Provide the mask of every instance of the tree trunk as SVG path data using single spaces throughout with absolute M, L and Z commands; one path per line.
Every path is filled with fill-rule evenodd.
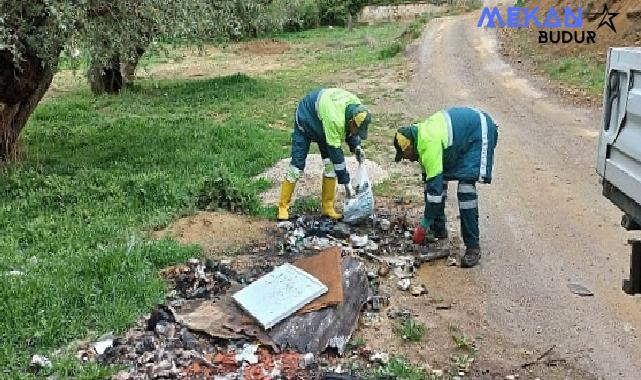
M 123 84 L 123 78 L 121 69 L 119 56 L 112 56 L 106 65 L 96 60 L 91 63 L 88 74 L 91 91 L 95 94 L 101 94 L 105 93 L 114 94 L 118 94 L 122 88 Z
M 353 28 L 353 22 L 352 15 L 353 14 L 349 13 L 348 14 L 347 26 L 348 32 L 351 32 Z
M 123 80 L 125 86 L 128 87 L 132 86 L 135 79 L 135 72 L 140 59 L 145 52 L 145 48 L 137 46 L 132 52 L 132 56 L 128 58 L 127 62 L 123 64 L 122 70 L 124 75 Z
M 42 60 L 30 51 L 23 55 L 20 70 L 14 68 L 11 54 L 6 50 L 0 52 L 0 102 L 0 164 L 15 159 L 17 155 L 17 145 L 20 134 L 32 113 L 52 82 L 54 72 L 52 68 L 57 66 L 57 58 L 49 65 L 44 65 Z M 57 50 L 56 58 L 61 51 Z

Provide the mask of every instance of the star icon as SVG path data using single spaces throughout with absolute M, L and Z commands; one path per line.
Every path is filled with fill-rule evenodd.
M 597 30 L 601 27 L 605 25 L 607 25 L 610 29 L 616 33 L 616 29 L 613 20 L 613 18 L 619 14 L 620 13 L 613 12 L 609 12 L 607 5 L 608 4 L 604 4 L 603 12 L 599 14 L 600 13 L 594 14 L 602 16 L 599 24 L 597 28 Z

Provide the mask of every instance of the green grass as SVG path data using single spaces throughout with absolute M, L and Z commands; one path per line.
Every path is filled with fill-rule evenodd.
M 530 61 L 552 79 L 557 81 L 565 85 L 584 90 L 590 95 L 595 96 L 599 96 L 603 93 L 605 67 L 604 63 L 598 61 L 596 57 L 584 56 L 564 56 L 561 54 L 548 52 L 544 49 L 545 45 L 540 48 L 532 48 L 536 42 L 532 40 L 532 31 L 527 29 L 522 29 L 511 34 L 512 42 L 523 57 Z
M 348 344 L 348 348 L 352 350 L 357 350 L 366 345 L 366 342 L 364 338 L 360 337 L 359 338 L 355 338 L 351 340 Z
M 351 33 L 342 28 L 324 28 L 276 37 L 296 45 L 307 61 L 304 66 L 254 77 L 239 75 L 203 81 L 173 81 L 139 82 L 135 88 L 119 97 L 91 97 L 86 90 L 41 104 L 25 133 L 26 160 L 0 173 L 0 190 L 5 196 L 0 208 L 2 231 L 0 238 L 0 273 L 16 268 L 27 273 L 22 277 L 11 277 L 0 284 L 0 294 L 7 302 L 1 314 L 0 378 L 30 378 L 25 369 L 33 352 L 48 354 L 78 338 L 105 331 L 126 329 L 137 316 L 162 300 L 165 288 L 156 270 L 200 253 L 197 248 L 180 246 L 171 240 L 149 241 L 143 231 L 164 226 L 188 209 L 215 207 L 231 208 L 271 218 L 275 212 L 257 203 L 257 193 L 269 184 L 248 180 L 288 152 L 288 134 L 270 129 L 266 125 L 289 118 L 296 101 L 309 89 L 321 84 L 336 85 L 330 75 L 398 63 L 395 53 L 379 62 L 381 51 L 395 44 L 405 30 L 416 39 L 427 17 L 406 26 L 386 24 L 357 28 Z M 62 378 L 94 379 L 108 377 L 108 370 L 95 366 L 82 366 L 68 357 L 56 360 L 53 372 Z M 396 357 L 384 369 L 399 379 L 429 379 L 424 370 Z M 421 341 L 426 327 L 414 321 L 401 327 L 410 341 Z M 292 208 L 311 211 L 319 208 L 317 199 L 304 199 Z M 146 56 L 142 64 L 161 64 L 170 58 Z M 223 123 L 211 116 L 221 114 L 230 115 Z
M 390 377 L 397 380 L 432 380 L 436 379 L 436 376 L 428 373 L 425 369 L 417 365 L 402 357 L 392 357 L 388 364 L 380 368 L 375 371 L 375 376 L 382 377 Z
M 604 73 L 605 68 L 603 64 L 599 64 L 587 58 L 581 57 L 559 57 L 559 58 L 547 60 L 543 65 L 544 70 L 551 78 L 570 85 L 576 87 L 587 90 L 591 94 L 598 95 L 602 93 L 604 84 Z
M 6 301 L 1 315 L 0 364 L 5 368 L 22 369 L 29 353 L 49 351 L 91 331 L 123 330 L 135 317 L 163 298 L 164 284 L 155 272 L 162 267 L 198 254 L 196 248 L 180 246 L 169 240 L 154 242 L 144 239 L 143 229 L 167 225 L 182 209 L 210 205 L 214 199 L 235 199 L 246 211 L 257 212 L 258 206 L 251 198 L 265 185 L 246 180 L 287 154 L 287 134 L 269 129 L 266 123 L 281 111 L 268 105 L 273 96 L 284 96 L 292 90 L 281 83 L 239 75 L 198 82 L 164 82 L 157 88 L 145 85 L 117 97 L 94 98 L 85 92 L 53 100 L 39 106 L 25 133 L 26 160 L 3 172 L 0 187 L 4 202 L 0 212 L 0 257 L 0 273 L 14 269 L 25 271 L 25 276 L 9 278 L 0 285 L 0 296 Z M 226 109 L 237 115 L 225 124 L 218 123 L 207 115 Z M 258 118 L 259 109 L 266 113 Z
M 394 42 L 380 50 L 379 53 L 378 58 L 382 60 L 395 57 L 396 56 L 403 50 L 403 46 L 400 42 L 396 41 Z
M 411 342 L 420 342 L 423 338 L 427 331 L 427 327 L 422 323 L 418 321 L 413 318 L 407 318 L 400 322 L 395 331 L 398 336 L 399 336 L 404 340 Z
M 311 59 L 303 66 L 256 76 L 237 75 L 197 81 L 143 80 L 121 95 L 95 97 L 85 90 L 55 98 L 39 105 L 23 134 L 23 160 L 0 170 L 0 296 L 4 301 L 0 317 L 0 379 L 44 377 L 54 372 L 59 378 L 95 379 L 108 377 L 106 368 L 82 366 L 67 356 L 58 357 L 52 353 L 74 341 L 110 331 L 122 332 L 141 314 L 163 300 L 166 288 L 157 270 L 200 254 L 199 248 L 182 246 L 171 240 L 149 240 L 145 231 L 165 226 L 182 214 L 201 208 L 230 208 L 253 214 L 274 217 L 274 211 L 258 204 L 257 195 L 270 184 L 263 182 L 250 179 L 289 153 L 289 132 L 272 129 L 267 126 L 278 121 L 289 123 L 296 103 L 312 87 L 329 84 L 326 77 L 335 72 L 348 72 L 387 65 L 377 59 L 377 46 L 387 43 L 403 30 L 400 24 L 356 28 L 352 34 L 338 27 L 279 36 L 285 40 L 315 47 L 304 53 Z M 33 353 L 47 354 L 54 360 L 54 369 L 34 375 L 27 371 L 28 364 Z M 305 200 L 296 204 L 303 209 L 318 209 L 318 200 Z M 23 270 L 24 276 L 3 276 L 8 270 Z M 333 48 L 329 42 L 339 41 L 350 48 Z M 365 36 L 376 42 L 371 45 L 364 42 Z M 223 122 L 215 115 L 227 115 Z

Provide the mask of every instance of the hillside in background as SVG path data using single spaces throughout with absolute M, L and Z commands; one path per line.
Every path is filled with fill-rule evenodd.
M 585 18 L 582 30 L 596 30 L 601 20 L 601 16 L 594 15 L 590 17 L 589 13 L 602 13 L 604 4 L 608 4 L 609 12 L 619 12 L 613 19 L 616 29 L 616 33 L 606 26 L 602 26 L 597 32 L 596 44 L 550 44 L 544 45 L 555 51 L 574 56 L 579 55 L 587 55 L 598 58 L 602 63 L 607 56 L 607 48 L 611 46 L 634 46 L 641 47 L 641 0 L 611 0 L 607 1 L 581 0 L 528 0 L 525 4 L 529 7 L 540 7 L 543 15 L 552 7 L 564 7 L 569 6 L 575 9 L 579 6 L 583 6 Z M 532 42 L 536 43 L 537 35 L 531 33 Z

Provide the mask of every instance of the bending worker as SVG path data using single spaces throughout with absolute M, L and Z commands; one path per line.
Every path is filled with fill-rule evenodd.
M 494 151 L 498 137 L 498 127 L 488 114 L 477 109 L 466 107 L 456 107 L 440 111 L 419 123 L 399 128 L 395 134 L 394 143 L 396 150 L 396 162 L 405 159 L 419 162 L 422 168 L 425 185 L 425 204 L 424 215 L 414 233 L 413 240 L 415 244 L 424 244 L 427 231 L 431 232 L 435 238 L 447 239 L 447 228 L 444 210 L 447 192 L 447 181 L 458 181 L 457 195 L 460 215 L 462 236 L 466 247 L 465 253 L 461 260 L 461 267 L 468 268 L 478 265 L 481 255 L 479 240 L 478 209 L 475 183 L 491 183 Z
M 365 158 L 361 145 L 361 139 L 367 139 L 368 126 L 371 120 L 371 116 L 368 110 L 355 95 L 342 89 L 335 88 L 315 89 L 305 96 L 296 109 L 294 130 L 292 134 L 292 144 L 291 163 L 282 182 L 277 218 L 280 221 L 289 219 L 288 209 L 296 183 L 303 173 L 311 142 L 317 142 L 324 164 L 324 171 L 322 185 L 321 214 L 336 220 L 343 217 L 334 210 L 334 202 L 337 182 L 344 185 L 348 197 L 352 197 L 354 193 L 350 183 L 350 179 L 341 145 L 344 139 L 347 143 L 351 152 L 355 154 L 360 163 Z

